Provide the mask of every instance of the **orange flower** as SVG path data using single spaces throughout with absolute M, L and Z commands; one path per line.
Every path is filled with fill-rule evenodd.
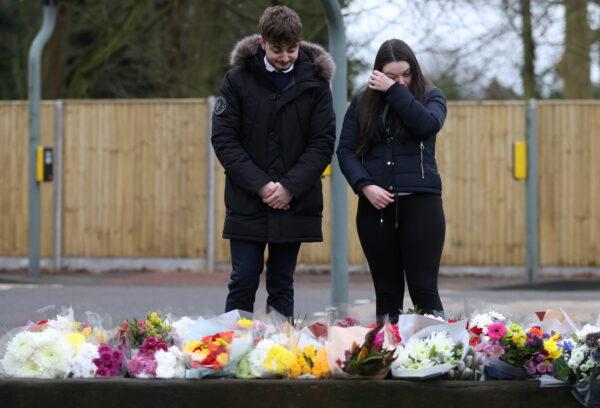
M 533 327 L 527 331 L 527 334 L 530 334 L 540 336 L 538 337 L 543 338 L 544 335 L 542 331 L 539 327 L 535 326 Z

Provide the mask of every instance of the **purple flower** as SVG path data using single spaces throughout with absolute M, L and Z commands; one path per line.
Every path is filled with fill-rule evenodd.
M 546 369 L 548 374 L 550 374 L 554 373 L 554 369 L 552 364 L 549 364 Z
M 543 341 L 541 337 L 535 334 L 528 334 L 527 337 L 527 343 L 525 343 L 529 346 L 537 347 L 541 347 L 543 345 Z
M 541 363 L 536 366 L 537 371 L 542 374 L 546 373 L 547 369 L 547 365 L 543 363 Z
M 156 377 L 156 372 L 157 364 L 153 357 L 151 357 L 145 354 L 138 354 L 128 361 L 127 368 L 131 376 L 134 377 L 140 376 L 141 374 L 145 374 L 149 376 Z
M 537 369 L 536 365 L 532 361 L 528 361 L 526 365 L 526 369 L 528 374 L 531 375 L 535 375 L 537 371 Z
M 108 352 L 112 351 L 112 348 L 109 346 L 105 344 L 103 344 L 99 346 L 98 351 L 100 353 Z
M 546 361 L 546 356 L 544 354 L 540 353 L 538 355 L 537 353 L 536 360 L 538 363 L 542 363 L 542 362 Z
M 505 354 L 505 350 L 503 346 L 498 344 L 488 344 L 488 345 L 485 350 L 486 354 L 492 357 L 499 358 Z
M 106 351 L 105 352 L 101 352 L 100 355 L 101 360 L 105 362 L 112 361 L 113 357 L 112 352 Z

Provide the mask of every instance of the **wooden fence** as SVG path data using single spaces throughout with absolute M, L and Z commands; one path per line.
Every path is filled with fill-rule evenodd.
M 221 239 L 224 211 L 222 195 L 224 180 L 222 168 L 216 163 L 216 214 L 207 214 L 208 108 L 205 100 L 112 100 L 80 101 L 64 101 L 63 114 L 62 232 L 60 240 L 63 257 L 204 259 L 207 255 L 207 217 L 214 216 L 216 225 L 215 261 L 228 261 L 228 242 Z M 525 104 L 520 101 L 505 102 L 450 102 L 448 120 L 438 138 L 437 155 L 443 182 L 447 231 L 443 265 L 504 266 L 522 266 L 525 262 L 525 185 L 512 179 L 512 142 L 525 139 Z M 540 265 L 561 267 L 600 266 L 600 113 L 600 103 L 595 101 L 539 101 L 538 105 L 539 211 Z M 27 255 L 27 106 L 26 102 L 2 102 L 0 106 L 0 257 L 23 257 Z M 303 244 L 299 262 L 306 264 L 328 264 L 330 257 L 330 181 L 324 180 L 324 243 Z M 42 184 L 42 257 L 52 258 L 54 245 L 54 183 Z M 359 264 L 364 261 L 355 229 L 356 197 L 348 188 L 350 263 Z M 42 104 L 42 144 L 54 146 L 54 102 L 47 101 Z

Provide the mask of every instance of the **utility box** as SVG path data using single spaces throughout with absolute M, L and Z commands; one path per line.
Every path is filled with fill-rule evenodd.
M 513 177 L 517 180 L 521 181 L 527 179 L 527 147 L 526 142 L 522 141 L 515 141 L 513 147 Z
M 39 146 L 37 148 L 37 157 L 36 178 L 37 183 L 45 182 L 53 181 L 53 148 L 49 147 Z

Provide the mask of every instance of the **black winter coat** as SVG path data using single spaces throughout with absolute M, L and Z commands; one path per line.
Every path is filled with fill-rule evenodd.
M 427 88 L 425 104 L 420 103 L 406 87 L 394 83 L 385 94 L 389 112 L 398 116 L 410 135 L 409 140 L 402 140 L 383 134 L 380 142 L 373 145 L 367 153 L 361 157 L 357 155 L 359 125 L 357 111 L 357 107 L 362 93 L 355 97 L 348 109 L 344 121 L 337 153 L 341 169 L 355 193 L 360 194 L 363 187 L 370 184 L 375 184 L 393 193 L 414 192 L 441 194 L 442 184 L 435 157 L 436 136 L 443 126 L 447 112 L 445 95 L 438 88 L 432 87 Z M 378 113 L 382 121 L 384 116 Z M 384 125 L 378 127 L 384 130 Z
M 322 214 L 323 204 L 321 175 L 332 158 L 335 140 L 335 119 L 329 82 L 335 68 L 331 56 L 318 45 L 302 42 L 293 72 L 294 79 L 283 92 L 279 91 L 267 75 L 263 60 L 265 54 L 258 44 L 259 36 L 254 35 L 240 41 L 232 53 L 232 63 L 235 67 L 227 73 L 220 87 L 220 94 L 216 101 L 213 119 L 211 140 L 217 157 L 225 169 L 226 178 L 225 189 L 226 216 L 223 234 L 224 238 L 280 243 L 322 241 Z M 289 210 L 276 210 L 263 203 L 257 191 L 270 181 L 280 182 L 293 196 Z

